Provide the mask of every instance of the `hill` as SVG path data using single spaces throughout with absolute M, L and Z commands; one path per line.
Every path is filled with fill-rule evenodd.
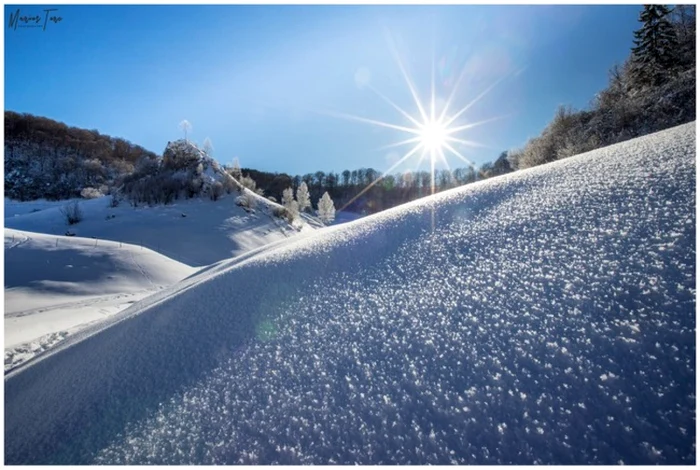
M 139 246 L 74 237 L 57 237 L 34 233 L 5 229 L 5 314 L 5 370 L 12 368 L 37 355 L 93 322 L 98 322 L 141 299 L 194 273 L 195 269 Z
M 39 211 L 33 212 L 18 208 L 27 203 L 5 202 L 5 226 L 12 229 L 56 235 L 64 235 L 69 231 L 81 237 L 109 240 L 143 246 L 192 267 L 199 267 L 243 254 L 252 249 L 290 237 L 319 226 L 307 219 L 296 228 L 272 213 L 277 205 L 259 196 L 251 194 L 259 203 L 256 210 L 251 211 L 235 204 L 239 193 L 235 191 L 215 201 L 198 198 L 182 200 L 166 205 L 142 206 L 135 208 L 123 203 L 116 207 L 110 207 L 109 197 L 79 201 L 84 220 L 69 227 L 61 210 L 69 201 L 58 204 L 32 204 Z
M 466 186 L 285 243 L 246 258 L 223 262 L 137 304 L 38 360 L 7 375 L 5 383 L 5 463 L 206 463 L 617 464 L 695 464 L 695 124 L 690 124 L 560 161 Z
M 57 199 L 66 199 L 79 196 L 82 190 L 87 187 L 106 190 L 122 177 L 131 173 L 139 160 L 143 158 L 156 158 L 155 154 L 124 139 L 104 135 L 95 130 L 79 129 L 48 118 L 10 111 L 4 111 L 4 163 L 5 197 L 20 200 L 32 200 L 40 198 Z

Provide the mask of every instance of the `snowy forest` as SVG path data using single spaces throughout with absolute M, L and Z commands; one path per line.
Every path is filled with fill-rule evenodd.
M 79 196 L 85 188 L 95 188 L 102 193 L 108 193 L 119 178 L 132 173 L 139 160 L 157 158 L 156 154 L 126 140 L 101 134 L 96 130 L 89 130 L 72 127 L 48 118 L 10 111 L 5 111 L 4 167 L 5 171 L 5 197 L 18 200 L 32 200 L 42 198 L 53 200 L 66 199 Z
M 436 192 L 575 155 L 695 120 L 695 5 L 678 5 L 673 8 L 661 5 L 646 5 L 640 13 L 640 28 L 634 32 L 634 46 L 627 60 L 611 68 L 608 86 L 594 97 L 588 109 L 578 110 L 562 105 L 540 135 L 530 140 L 521 148 L 502 152 L 496 159 L 477 168 L 457 168 L 453 170 L 436 170 L 434 181 Z M 194 165 L 184 176 L 183 168 L 173 168 L 167 155 L 159 156 L 123 139 L 106 136 L 95 130 L 78 129 L 47 118 L 5 111 L 5 196 L 17 200 L 44 198 L 51 200 L 119 193 L 137 202 L 168 203 L 180 196 L 194 197 L 203 191 Z M 240 176 L 247 177 L 246 186 L 277 201 L 283 200 L 285 189 L 291 188 L 296 192 L 303 182 L 307 185 L 311 200 L 319 200 L 326 191 L 337 206 L 356 213 L 375 213 L 430 194 L 432 177 L 428 171 L 407 172 L 383 175 L 379 170 L 368 168 L 330 172 L 319 171 L 302 175 L 266 172 L 244 167 Z M 370 185 L 360 198 L 355 197 Z M 235 169 L 224 166 L 230 173 Z

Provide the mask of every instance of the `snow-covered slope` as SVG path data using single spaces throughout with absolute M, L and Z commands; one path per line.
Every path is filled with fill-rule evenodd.
M 695 123 L 540 167 L 469 185 L 286 243 L 234 261 L 221 263 L 116 315 L 109 328 L 91 330 L 91 335 L 8 375 L 5 384 L 5 463 L 241 463 L 691 463 L 695 462 Z
M 131 207 L 125 201 L 115 208 L 109 207 L 109 197 L 79 201 L 85 219 L 75 225 L 68 226 L 60 210 L 68 203 L 50 206 L 37 212 L 23 213 L 16 202 L 6 203 L 5 226 L 14 229 L 49 234 L 64 235 L 68 230 L 81 237 L 94 237 L 104 240 L 119 241 L 145 247 L 193 267 L 206 265 L 242 254 L 250 250 L 273 242 L 291 237 L 299 232 L 282 219 L 272 215 L 273 203 L 257 195 L 258 207 L 254 212 L 249 212 L 234 203 L 239 192 L 235 191 L 215 202 L 204 198 L 176 201 L 172 204 L 149 207 Z M 310 230 L 310 226 L 305 223 L 300 231 Z
M 194 273 L 195 269 L 147 249 L 132 245 L 75 237 L 60 237 L 5 229 L 5 370 L 14 367 L 49 348 L 92 322 L 98 322 L 141 299 Z

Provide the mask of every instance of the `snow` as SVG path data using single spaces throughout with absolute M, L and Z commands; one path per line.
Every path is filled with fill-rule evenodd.
M 192 267 L 204 266 L 245 253 L 250 250 L 296 235 L 300 231 L 310 231 L 311 227 L 305 222 L 300 229 L 293 228 L 283 220 L 270 214 L 273 203 L 257 195 L 258 209 L 250 213 L 233 203 L 239 192 L 235 191 L 229 195 L 225 194 L 217 201 L 197 198 L 188 200 L 180 200 L 168 205 L 131 207 L 125 200 L 116 208 L 109 207 L 109 197 L 78 201 L 85 217 L 79 224 L 68 226 L 60 211 L 68 202 L 46 204 L 5 202 L 5 226 L 18 230 L 64 236 L 68 230 L 80 237 L 117 241 L 146 247 Z M 19 209 L 25 204 L 32 209 Z
M 195 269 L 147 249 L 132 245 L 75 237 L 55 236 L 5 229 L 5 370 L 15 367 L 48 349 L 92 322 L 97 322 L 120 311 L 139 300 L 194 273 Z
M 550 164 L 469 185 L 355 221 L 317 231 L 207 268 L 63 342 L 56 349 L 5 376 L 5 463 L 214 464 L 376 464 L 695 464 L 695 123 L 690 124 Z

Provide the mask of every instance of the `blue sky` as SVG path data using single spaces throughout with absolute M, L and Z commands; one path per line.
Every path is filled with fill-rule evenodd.
M 389 46 L 387 31 L 423 102 L 429 99 L 434 55 L 437 103 L 446 100 L 461 69 L 466 71 L 450 108 L 457 111 L 498 80 L 498 84 L 455 122 L 459 124 L 504 117 L 458 134 L 486 147 L 457 149 L 478 164 L 495 159 L 501 151 L 518 146 L 540 133 L 561 103 L 584 108 L 607 82 L 608 69 L 628 56 L 641 6 L 480 6 L 474 5 L 452 6 L 137 6 L 51 6 L 62 19 L 43 28 L 9 28 L 7 22 L 18 6 L 5 6 L 5 109 L 50 117 L 66 123 L 125 138 L 160 154 L 168 141 L 182 137 L 177 124 L 185 118 L 192 123 L 191 139 L 201 144 L 206 136 L 212 140 L 216 159 L 227 164 L 236 156 L 244 167 L 295 174 L 372 167 L 383 172 L 411 147 L 381 148 L 411 136 L 400 131 L 337 117 L 332 113 L 343 113 L 404 126 L 411 123 L 373 90 L 377 91 L 413 116 L 419 113 Z M 22 15 L 43 15 L 44 6 L 19 6 Z M 416 168 L 413 158 L 396 170 Z M 466 166 L 457 159 L 448 158 L 450 166 Z

